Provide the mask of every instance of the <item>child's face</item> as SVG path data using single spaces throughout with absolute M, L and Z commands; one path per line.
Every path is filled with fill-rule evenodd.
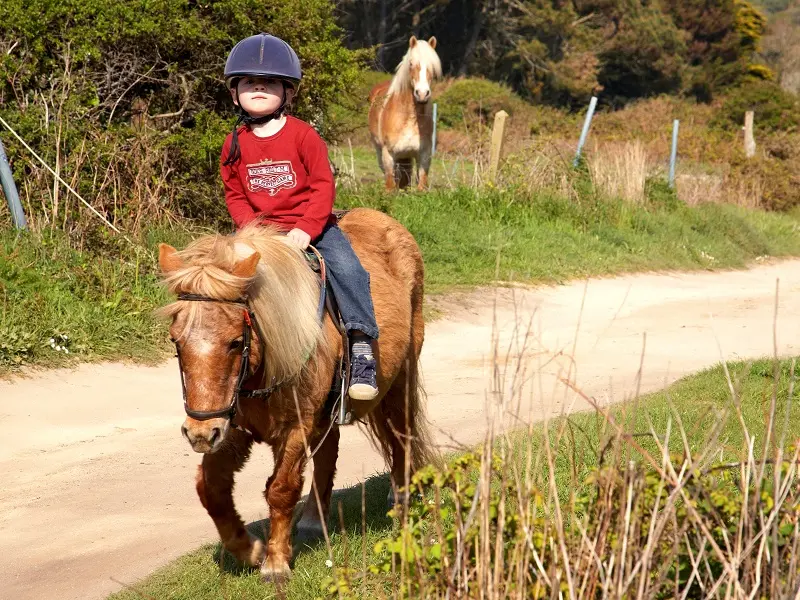
M 283 100 L 284 89 L 282 81 L 277 79 L 258 77 L 242 77 L 239 81 L 236 89 L 231 89 L 233 101 L 254 117 L 265 116 L 271 114 L 280 107 Z M 287 101 L 291 99 L 291 88 L 286 87 Z

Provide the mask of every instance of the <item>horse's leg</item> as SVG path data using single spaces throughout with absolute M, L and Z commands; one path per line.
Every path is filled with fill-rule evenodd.
M 314 457 L 313 488 L 309 491 L 309 496 L 300 519 L 297 524 L 297 534 L 299 538 L 306 540 L 316 539 L 323 536 L 323 521 L 328 517 L 339 448 L 340 432 L 338 427 L 334 427 L 322 443 Z M 312 448 L 319 442 L 315 441 Z
M 385 172 L 385 169 L 383 159 L 383 150 L 381 145 L 375 144 L 374 146 L 376 153 L 377 161 L 382 172 Z
M 266 485 L 265 494 L 270 510 L 270 533 L 265 558 L 261 566 L 261 574 L 265 580 L 279 582 L 291 576 L 289 562 L 292 556 L 291 531 L 293 512 L 301 496 L 303 484 L 303 470 L 306 462 L 305 447 L 305 439 L 302 428 L 298 427 L 289 431 L 282 444 L 272 446 L 275 459 L 275 470 Z
M 428 175 L 430 168 L 432 158 L 430 146 L 424 145 L 423 144 L 417 157 L 418 177 L 418 190 L 425 190 L 428 186 Z
M 385 188 L 390 191 L 396 187 L 395 180 L 395 161 L 388 149 L 384 146 L 382 149 L 381 159 L 382 157 L 383 168 L 385 179 Z
M 404 158 L 397 161 L 398 171 L 398 187 L 401 189 L 407 187 L 411 181 L 413 163 L 411 159 Z
M 241 518 L 235 508 L 232 493 L 234 482 L 234 473 L 240 470 L 248 459 L 253 441 L 249 433 L 233 430 L 228 433 L 227 439 L 217 452 L 204 455 L 196 477 L 196 489 L 201 502 L 214 522 L 219 534 L 223 546 L 239 560 L 253 566 L 260 564 L 264 554 L 264 546 L 261 541 L 250 537 Z

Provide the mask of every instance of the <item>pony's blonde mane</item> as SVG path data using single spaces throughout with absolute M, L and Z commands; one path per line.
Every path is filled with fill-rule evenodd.
M 441 60 L 433 47 L 426 40 L 417 40 L 415 46 L 407 51 L 402 60 L 397 67 L 395 75 L 392 80 L 386 97 L 412 89 L 411 88 L 410 61 L 414 59 L 427 65 L 431 65 L 433 69 L 434 77 L 442 77 L 442 71 Z
M 320 284 L 318 278 L 307 265 L 300 250 L 287 244 L 285 237 L 272 228 L 254 225 L 242 229 L 232 236 L 212 235 L 200 237 L 179 254 L 184 266 L 166 275 L 164 281 L 172 293 L 192 293 L 223 300 L 235 300 L 246 295 L 258 324 L 258 331 L 267 339 L 263 340 L 265 372 L 265 381 L 287 382 L 298 377 L 322 336 L 322 329 L 317 319 Z M 187 323 L 182 335 L 187 336 L 193 327 L 201 327 L 200 317 L 202 313 L 198 302 L 178 301 L 163 308 L 161 313 L 166 316 L 172 316 L 181 311 L 188 310 Z M 230 273 L 237 262 L 251 255 L 256 251 L 261 256 L 254 279 L 239 277 Z

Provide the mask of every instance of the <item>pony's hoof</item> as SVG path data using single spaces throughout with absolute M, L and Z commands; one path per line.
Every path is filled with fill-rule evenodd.
M 291 577 L 291 570 L 287 562 L 282 561 L 280 562 L 271 560 L 268 558 L 263 561 L 260 570 L 262 580 L 267 583 L 274 583 L 279 585 L 287 582 Z

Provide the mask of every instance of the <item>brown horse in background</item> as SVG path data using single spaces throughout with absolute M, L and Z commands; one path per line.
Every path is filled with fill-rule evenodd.
M 435 50 L 437 42 L 434 36 L 426 42 L 411 36 L 409 43 L 409 49 L 397 69 L 393 80 L 375 85 L 370 94 L 369 126 L 379 165 L 384 172 L 386 189 L 403 188 L 410 184 L 412 169 L 412 161 L 416 159 L 419 190 L 427 188 L 432 152 L 433 120 L 431 100 L 431 82 L 442 75 L 441 62 Z
M 162 243 L 159 260 L 166 284 L 180 299 L 160 310 L 172 319 L 170 333 L 176 344 L 183 380 L 186 419 L 181 431 L 194 450 L 204 454 L 196 479 L 197 494 L 217 527 L 223 546 L 242 562 L 260 566 L 265 580 L 279 580 L 290 575 L 292 514 L 302 492 L 307 450 L 319 446 L 314 458 L 313 490 L 298 523 L 298 533 L 320 535 L 328 513 L 338 453 L 339 431 L 324 408 L 342 349 L 342 339 L 329 314 L 321 325 L 317 316 L 320 282 L 300 250 L 293 247 L 273 228 L 250 226 L 231 236 L 203 236 L 180 252 Z M 433 459 L 417 376 L 417 365 L 423 341 L 423 263 L 419 247 L 409 232 L 393 218 L 371 209 L 354 209 L 339 222 L 369 275 L 380 337 L 377 342 L 379 395 L 371 402 L 350 402 L 354 417 L 365 423 L 389 465 L 394 492 L 406 484 L 409 474 Z M 270 531 L 267 545 L 249 535 L 232 501 L 234 475 L 248 459 L 254 441 L 271 445 L 276 468 L 266 484 L 265 496 L 270 509 Z M 237 390 L 262 386 L 272 392 L 266 397 L 242 397 Z

